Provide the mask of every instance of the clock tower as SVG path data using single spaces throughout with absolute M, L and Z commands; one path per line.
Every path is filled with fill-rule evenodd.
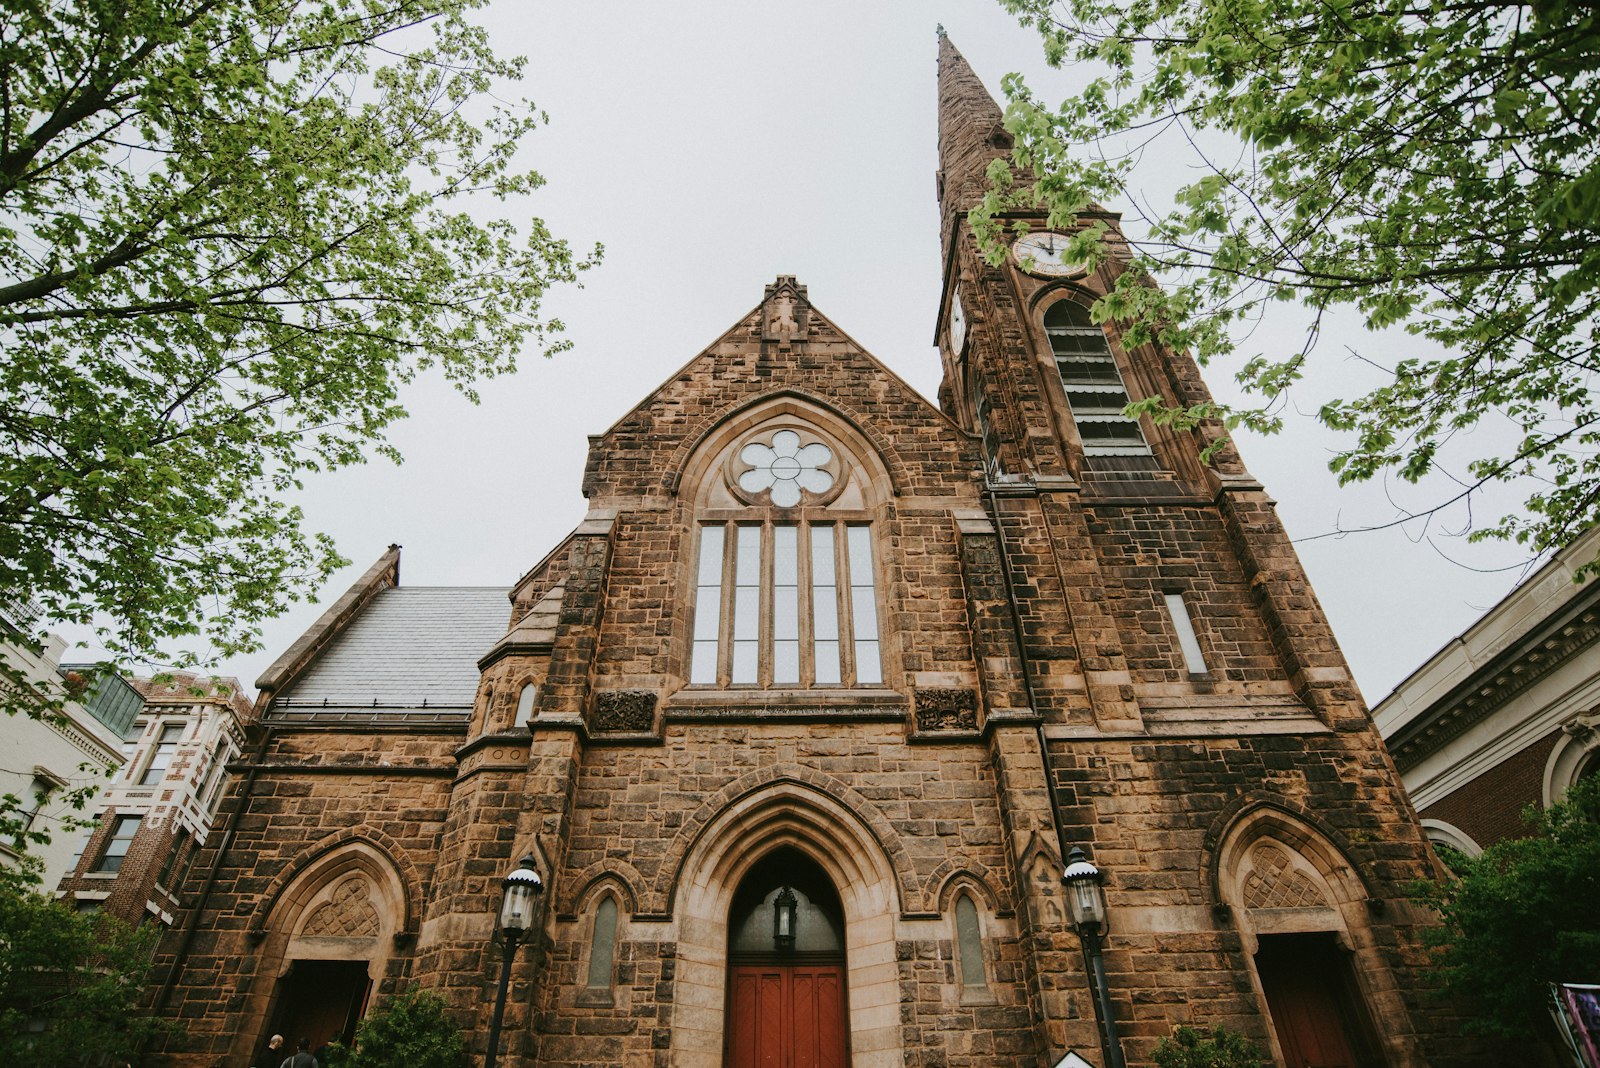
M 1216 424 L 1186 432 L 1122 415 L 1129 402 L 1157 396 L 1168 406 L 1188 407 L 1211 399 L 1191 356 L 1153 344 L 1126 346 L 1114 324 L 1095 324 L 1089 310 L 1128 266 L 1117 215 L 1095 205 L 1078 220 L 1108 225 L 1114 254 L 1094 271 L 1069 255 L 1070 232 L 1050 230 L 1044 211 L 1003 216 L 1011 251 L 999 265 L 986 261 L 966 217 L 988 189 L 987 168 L 1012 148 L 1000 110 L 952 42 L 940 36 L 938 197 L 944 282 L 935 336 L 942 358 L 941 408 L 982 444 L 984 505 L 1015 625 L 1016 658 L 978 656 L 979 664 L 1015 663 L 1016 687 L 1036 721 L 1060 851 L 1085 848 L 1111 875 L 1110 1015 L 1124 1034 L 1166 1032 L 1155 1021 L 1229 1024 L 1249 1016 L 1281 1063 L 1420 1064 L 1450 1059 L 1405 1004 L 1421 979 L 1420 917 L 1405 901 L 1404 883 L 1432 871 L 1432 861 L 1410 804 L 1270 499 L 1228 443 L 1206 464 L 1200 454 L 1223 434 Z M 1078 1017 L 1089 1009 L 1070 989 L 1088 985 L 1067 942 L 1039 956 L 1039 1013 L 1050 1044 L 1078 1042 Z M 1037 946 L 1052 942 L 1053 906 L 1041 898 L 1031 902 Z M 1057 969 L 1079 973 L 1056 989 Z M 1208 982 L 1172 982 L 1199 971 Z

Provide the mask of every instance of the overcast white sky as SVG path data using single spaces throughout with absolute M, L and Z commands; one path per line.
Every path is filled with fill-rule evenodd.
M 419 382 L 406 398 L 413 416 L 392 435 L 407 459 L 400 468 L 384 461 L 320 478 L 302 500 L 311 527 L 331 533 L 352 564 L 322 595 L 330 601 L 393 541 L 402 544 L 404 585 L 509 585 L 580 521 L 586 507 L 579 490 L 589 434 L 600 432 L 758 302 L 764 285 L 780 273 L 797 275 L 819 309 L 931 399 L 940 373 L 933 337 L 940 271 L 934 194 L 936 24 L 942 23 L 994 94 L 1008 71 L 1026 71 L 1043 95 L 1057 99 L 1083 76 L 1044 69 L 1036 42 L 989 0 L 682 0 L 678 2 L 503 0 L 483 14 L 502 52 L 531 57 L 524 93 L 551 114 L 552 125 L 527 142 L 524 157 L 550 181 L 530 207 L 576 244 L 605 243 L 606 261 L 578 289 L 553 294 L 549 310 L 566 320 L 575 349 L 551 362 L 529 357 L 515 376 L 485 383 L 476 408 L 436 380 Z M 1423 538 L 1414 529 L 1301 542 L 1301 556 L 1370 703 L 1503 596 L 1520 572 L 1480 573 L 1449 563 L 1439 550 L 1483 568 L 1516 565 L 1523 557 L 1513 548 Z M 1277 499 L 1290 534 L 1298 539 L 1396 516 L 1382 489 L 1338 490 L 1325 467 L 1331 443 L 1306 417 L 1273 441 L 1241 440 L 1245 460 Z M 322 610 L 303 606 L 269 628 L 264 652 L 220 666 L 247 686 Z M 1324 340 L 1324 389 L 1359 372 L 1341 345 L 1383 346 L 1358 333 Z M 1182 169 L 1168 157 L 1144 162 L 1152 187 L 1180 180 Z M 1260 330 L 1255 340 L 1294 339 L 1287 317 Z M 1226 371 L 1208 374 L 1214 392 L 1229 394 Z

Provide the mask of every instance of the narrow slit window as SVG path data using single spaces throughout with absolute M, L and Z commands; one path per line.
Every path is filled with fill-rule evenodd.
M 515 726 L 527 726 L 532 720 L 538 692 L 535 684 L 527 683 L 520 690 L 515 720 Z
M 987 985 L 982 956 L 982 947 L 977 910 L 970 897 L 964 893 L 956 900 L 955 913 L 957 936 L 957 952 L 962 986 L 970 990 L 981 989 Z
M 614 898 L 607 896 L 602 898 L 596 909 L 588 965 L 587 986 L 591 991 L 609 990 L 613 984 L 618 911 Z
M 1208 674 L 1208 668 L 1183 596 L 1178 593 L 1166 593 L 1164 598 L 1168 613 L 1179 642 L 1187 670 L 1191 674 Z
M 857 681 L 863 684 L 877 684 L 882 682 L 875 588 L 870 531 L 866 526 L 854 525 L 847 528 L 851 602 L 851 616 L 854 633 L 854 659 Z
M 1085 455 L 1148 455 L 1150 451 L 1137 420 L 1129 418 L 1122 413 L 1131 400 L 1102 328 L 1090 321 L 1087 309 L 1069 299 L 1055 303 L 1045 315 L 1045 326 L 1060 377 Z
M 838 684 L 842 679 L 841 650 L 839 626 L 837 570 L 835 557 L 834 534 L 832 527 L 818 526 L 811 529 L 815 675 L 817 684 Z
M 737 528 L 737 546 L 735 566 L 732 661 L 731 677 L 734 685 L 753 685 L 759 682 L 762 577 L 761 556 L 762 527 L 743 524 Z
M 724 565 L 724 529 L 720 526 L 706 526 L 701 529 L 701 541 L 697 575 L 697 591 L 690 682 L 708 684 L 717 682 L 721 615 L 721 595 Z

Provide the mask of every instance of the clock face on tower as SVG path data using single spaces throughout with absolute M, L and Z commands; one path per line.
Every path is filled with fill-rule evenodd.
M 952 294 L 949 315 L 948 334 L 950 346 L 953 354 L 959 356 L 962 351 L 966 334 L 966 325 L 959 290 L 954 290 Z
M 1067 235 L 1049 231 L 1027 233 L 1013 242 L 1012 251 L 1018 265 L 1031 273 L 1053 277 L 1068 277 L 1083 274 L 1087 270 L 1081 262 L 1067 259 L 1066 253 L 1070 239 Z

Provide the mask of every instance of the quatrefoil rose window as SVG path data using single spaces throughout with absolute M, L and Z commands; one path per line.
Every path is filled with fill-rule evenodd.
M 784 508 L 793 507 L 801 501 L 802 491 L 820 495 L 833 488 L 835 475 L 824 469 L 833 458 L 832 449 L 819 442 L 802 445 L 801 435 L 791 430 L 780 430 L 772 435 L 770 445 L 760 441 L 749 442 L 740 450 L 739 459 L 752 467 L 737 476 L 738 487 L 746 493 L 755 495 L 770 489 L 772 505 Z

